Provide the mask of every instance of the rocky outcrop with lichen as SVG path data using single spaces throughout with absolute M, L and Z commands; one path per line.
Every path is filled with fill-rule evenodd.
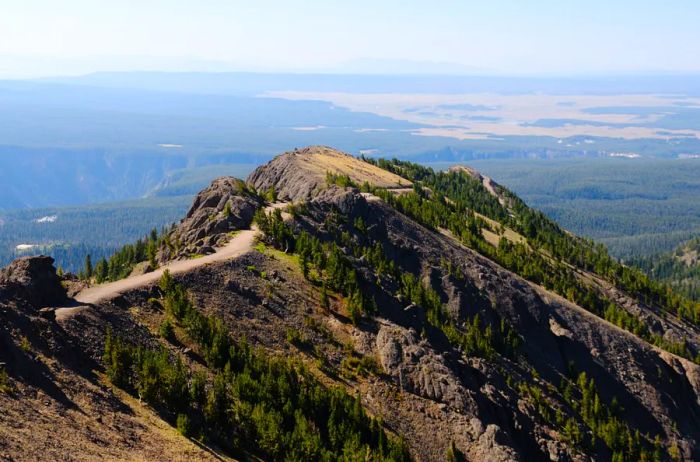
M 256 210 L 263 204 L 262 199 L 249 189 L 243 181 L 232 177 L 222 177 L 213 181 L 211 185 L 198 194 L 184 219 L 168 235 L 159 250 L 157 259 L 161 263 L 176 259 L 190 258 L 199 255 L 205 255 L 213 253 L 216 247 L 224 245 L 235 231 L 248 228 L 251 223 Z

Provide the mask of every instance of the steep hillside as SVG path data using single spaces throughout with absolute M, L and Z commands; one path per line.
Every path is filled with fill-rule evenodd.
M 49 257 L 32 257 L 15 261 L 0 274 L 0 410 L 0 454 L 4 460 L 28 461 L 53 460 L 221 460 L 216 452 L 183 438 L 151 409 L 143 405 L 139 399 L 111 386 L 100 371 L 103 328 L 112 325 L 124 335 L 138 341 L 146 341 L 151 334 L 133 320 L 127 311 L 108 306 L 90 308 L 80 315 L 81 323 L 67 324 L 56 322 L 54 309 L 46 307 L 65 304 L 66 295 Z
M 679 245 L 674 251 L 643 258 L 631 259 L 630 264 L 639 267 L 649 275 L 667 283 L 677 291 L 695 300 L 700 300 L 700 238 L 696 238 Z
M 41 302 L 31 300 L 37 281 L 57 287 L 49 270 L 16 278 L 17 270 L 5 271 L 0 280 L 3 373 L 0 377 L 0 423 L 0 452 L 20 461 L 34 459 L 22 451 L 26 444 L 50 449 L 55 457 L 92 458 L 100 448 L 113 459 L 130 460 L 129 447 L 148 460 L 204 459 L 205 455 L 272 460 L 525 460 L 697 460 L 700 456 L 700 386 L 698 306 L 606 256 L 605 250 L 566 232 L 505 189 L 462 167 L 442 174 L 408 162 L 359 160 L 329 148 L 313 147 L 284 154 L 255 170 L 246 184 L 223 178 L 202 193 L 181 225 L 154 240 L 151 249 L 160 249 L 161 279 L 132 277 L 129 290 L 107 290 L 94 305 L 65 306 L 62 293 Z M 207 249 L 206 265 L 183 259 L 190 251 L 165 254 L 162 249 L 177 249 L 226 235 L 227 246 Z M 257 233 L 259 243 L 233 255 L 224 252 L 246 233 Z M 73 429 L 71 439 L 54 438 L 44 408 L 49 406 L 59 429 Z M 186 263 L 190 269 L 174 274 L 162 270 Z M 242 217 L 254 208 L 253 225 Z M 24 429 L 36 426 L 33 443 Z M 75 296 L 83 301 L 90 288 Z M 37 310 L 47 304 L 61 309 Z

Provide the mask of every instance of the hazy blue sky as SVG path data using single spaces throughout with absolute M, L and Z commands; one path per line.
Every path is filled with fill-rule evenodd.
M 364 58 L 455 63 L 435 68 L 454 72 L 471 68 L 510 73 L 591 73 L 700 71 L 700 2 L 692 0 L 561 0 L 419 1 L 347 0 L 341 1 L 205 0 L 3 0 L 0 16 L 0 75 L 82 72 L 111 69 L 172 69 L 197 70 L 260 69 L 280 70 L 338 69 L 363 70 L 377 61 L 353 61 Z M 383 65 L 407 70 L 417 65 L 391 61 Z

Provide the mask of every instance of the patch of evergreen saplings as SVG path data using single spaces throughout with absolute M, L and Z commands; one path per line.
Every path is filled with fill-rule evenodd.
M 598 391 L 593 378 L 588 378 L 584 371 L 571 379 L 563 379 L 560 387 L 560 391 L 565 400 L 573 410 L 577 413 L 588 428 L 584 434 L 571 418 L 563 422 L 564 434 L 570 442 L 586 449 L 592 449 L 597 441 L 601 441 L 611 451 L 613 462 L 642 461 L 660 461 L 665 459 L 661 439 L 657 436 L 653 441 L 649 435 L 643 435 L 637 430 L 633 430 L 619 417 L 623 411 L 614 397 L 609 404 L 604 403 Z M 562 425 L 562 418 L 557 414 L 556 421 Z
M 386 257 L 382 245 L 378 242 L 363 246 L 346 231 L 340 231 L 342 227 L 339 222 L 327 223 L 326 229 L 339 230 L 332 240 L 325 242 L 303 230 L 296 234 L 285 224 L 279 211 L 268 214 L 262 211 L 256 215 L 256 222 L 271 244 L 297 254 L 303 274 L 321 287 L 323 306 L 326 287 L 345 296 L 351 320 L 356 324 L 362 316 L 377 314 L 378 310 L 374 297 L 361 287 L 374 286 L 373 290 L 381 290 L 376 281 L 362 281 L 349 258 L 353 257 L 356 261 L 363 260 L 376 274 L 391 277 L 398 285 L 397 295 L 408 304 L 414 304 L 423 308 L 430 325 L 443 333 L 451 343 L 468 355 L 491 357 L 496 353 L 513 357 L 521 340 L 504 319 L 495 326 L 482 322 L 478 315 L 459 326 L 447 313 L 438 294 L 434 289 L 424 286 L 416 276 L 397 267 L 395 263 Z M 361 233 L 365 223 L 360 219 L 353 223 L 355 230 Z M 327 219 L 331 221 L 341 219 L 338 214 L 329 214 Z
M 234 453 L 242 450 L 270 460 L 308 460 L 331 461 L 341 460 L 404 461 L 411 460 L 404 441 L 387 435 L 380 420 L 366 415 L 358 397 L 354 398 L 342 389 L 325 387 L 300 363 L 276 357 L 252 348 L 243 340 L 233 339 L 221 319 L 203 314 L 195 308 L 184 288 L 174 282 L 167 271 L 160 282 L 165 310 L 196 345 L 208 368 L 208 373 L 190 371 L 178 357 L 172 358 L 165 349 L 152 349 L 134 346 L 108 331 L 105 346 L 104 361 L 108 378 L 117 386 L 135 394 L 162 412 L 183 434 L 214 442 Z
M 152 268 L 157 268 L 156 255 L 158 250 L 161 245 L 172 247 L 169 237 L 170 231 L 166 228 L 160 233 L 154 228 L 145 238 L 137 240 L 134 244 L 126 244 L 108 259 L 102 258 L 93 266 L 89 255 L 87 255 L 85 264 L 83 270 L 79 273 L 82 279 L 90 279 L 94 278 L 96 283 L 100 283 L 114 281 L 126 278 L 130 275 L 136 265 L 147 260 Z

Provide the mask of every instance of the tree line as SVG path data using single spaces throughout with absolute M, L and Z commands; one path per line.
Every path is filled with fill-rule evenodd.
M 129 276 L 138 263 L 147 262 L 151 269 L 156 269 L 158 265 L 156 258 L 158 250 L 161 246 L 173 246 L 170 240 L 171 228 L 163 228 L 159 234 L 157 229 L 153 228 L 147 236 L 138 240 L 133 244 L 126 244 L 108 258 L 102 257 L 94 264 L 90 254 L 86 255 L 82 269 L 78 274 L 79 279 L 92 280 L 99 284 L 105 282 L 120 280 Z

